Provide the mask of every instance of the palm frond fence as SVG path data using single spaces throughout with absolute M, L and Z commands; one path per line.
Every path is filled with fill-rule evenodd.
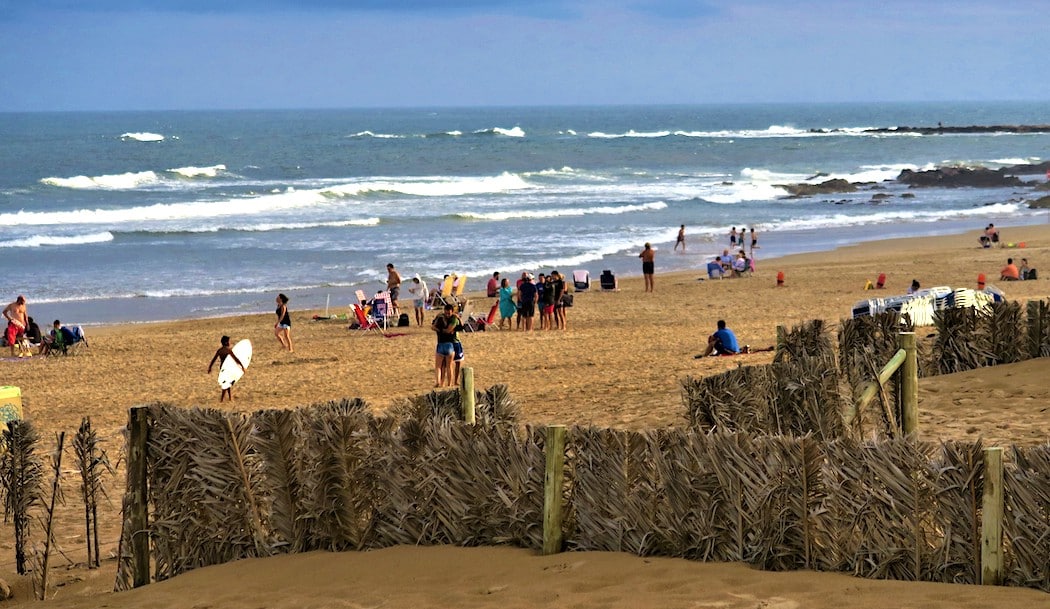
M 289 410 L 234 413 L 156 404 L 133 409 L 128 441 L 144 450 L 129 451 L 128 513 L 122 536 L 116 587 L 121 589 L 169 578 L 193 569 L 243 558 L 313 550 L 363 550 L 401 544 L 510 545 L 547 553 L 578 550 L 616 551 L 708 561 L 744 561 L 766 570 L 813 569 L 877 578 L 966 583 L 988 582 L 1050 589 L 1050 446 L 1013 449 L 1002 465 L 1001 494 L 989 493 L 986 450 L 978 443 L 931 444 L 915 437 L 822 439 L 814 433 L 772 436 L 742 432 L 663 429 L 637 432 L 610 429 L 519 426 L 505 386 L 474 393 L 480 414 L 473 425 L 463 421 L 461 391 L 433 393 L 403 404 L 398 415 L 375 416 L 358 400 Z M 998 548 L 996 558 L 981 548 Z M 1007 509 L 995 509 L 996 496 Z

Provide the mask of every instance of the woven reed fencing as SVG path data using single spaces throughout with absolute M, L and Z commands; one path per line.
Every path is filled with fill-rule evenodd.
M 741 433 L 698 433 L 692 430 L 623 431 L 572 427 L 562 450 L 564 477 L 545 475 L 545 430 L 494 419 L 471 426 L 422 406 L 456 403 L 455 390 L 413 401 L 403 412 L 432 413 L 428 418 L 375 417 L 358 401 L 248 414 L 149 406 L 146 445 L 148 522 L 138 529 L 125 519 L 116 587 L 166 579 L 195 568 L 243 558 L 312 550 L 359 550 L 399 544 L 511 545 L 540 550 L 546 537 L 545 522 L 554 522 L 565 549 L 616 551 L 708 561 L 744 561 L 763 569 L 809 569 L 845 572 L 866 577 L 968 583 L 981 580 L 983 461 L 980 444 L 928 444 L 910 438 L 864 442 L 848 440 L 823 441 L 814 436 L 757 436 Z M 1050 446 L 1012 450 L 1005 465 L 1004 584 L 1050 589 Z M 148 540 L 147 578 L 137 579 L 134 540 Z M 548 489 L 564 518 L 546 520 Z M 129 496 L 137 487 L 129 466 Z M 544 488 L 547 480 L 561 480 L 553 490 Z

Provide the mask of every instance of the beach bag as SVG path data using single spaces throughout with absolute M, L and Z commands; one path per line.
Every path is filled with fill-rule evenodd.
M 397 327 L 409 327 L 410 323 L 409 317 L 407 313 L 401 313 L 398 319 Z
M 570 293 L 564 293 L 561 299 L 561 307 L 573 307 L 573 300 L 574 296 Z

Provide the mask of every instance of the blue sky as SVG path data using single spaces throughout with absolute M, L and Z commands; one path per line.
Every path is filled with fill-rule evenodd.
M 1050 100 L 1050 61 L 1044 52 L 1050 39 L 1050 13 L 1044 1 L 838 0 L 265 0 L 0 0 L 0 111 L 386 107 L 764 102 Z

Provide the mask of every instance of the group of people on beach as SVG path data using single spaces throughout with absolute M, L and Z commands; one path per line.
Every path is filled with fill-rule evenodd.
M 20 295 L 5 307 L 2 314 L 7 323 L 2 341 L 10 348 L 11 358 L 33 358 L 32 348 L 37 347 L 39 355 L 48 355 L 54 350 L 65 351 L 68 347 L 83 339 L 83 334 L 78 325 L 72 328 L 67 327 L 59 320 L 53 320 L 51 332 L 43 334 L 33 317 L 28 315 L 27 301 L 24 295 Z

